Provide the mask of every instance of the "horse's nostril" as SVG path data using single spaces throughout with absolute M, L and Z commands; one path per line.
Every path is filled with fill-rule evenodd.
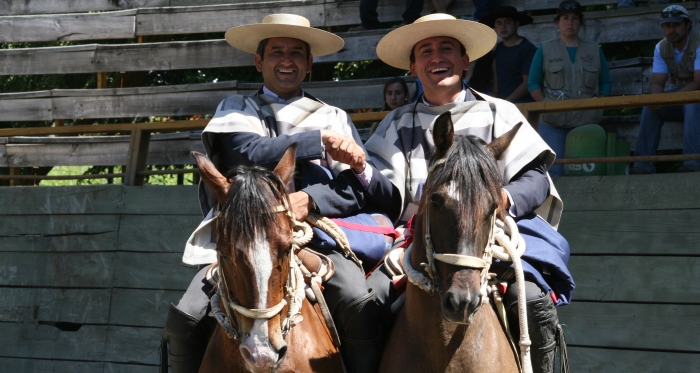
M 240 347 L 240 351 L 242 356 L 244 360 L 250 362 L 248 363 L 254 364 L 255 362 L 255 360 L 252 355 L 249 349 L 245 346 L 241 345 Z
M 285 345 L 279 349 L 278 356 L 277 365 L 279 365 L 284 359 L 286 355 L 287 350 L 287 346 Z
M 443 307 L 445 311 L 452 313 L 456 313 L 460 311 L 463 305 L 463 303 L 460 298 L 456 293 L 450 292 L 444 297 L 443 303 Z

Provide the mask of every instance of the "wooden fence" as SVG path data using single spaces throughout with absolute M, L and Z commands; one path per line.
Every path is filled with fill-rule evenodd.
M 57 188 L 43 187 L 3 188 L 0 192 L 0 330 L 0 372 L 52 372 L 81 373 L 154 372 L 158 359 L 158 348 L 169 303 L 179 299 L 196 271 L 182 264 L 181 259 L 184 242 L 201 219 L 195 187 L 165 187 L 86 186 Z
M 95 186 L 91 187 L 21 187 L 0 189 L 0 256 L 0 344 L 0 371 L 34 373 L 50 371 L 77 373 L 153 372 L 158 361 L 158 346 L 169 303 L 179 299 L 196 270 L 180 263 L 185 240 L 201 219 L 194 186 Z M 577 284 L 573 304 L 557 309 L 566 334 L 572 371 L 604 373 L 700 372 L 700 346 L 697 342 L 700 308 L 700 257 L 695 240 L 700 234 L 696 222 L 700 217 L 700 174 L 668 174 L 664 175 L 558 178 L 555 183 L 566 205 L 559 231 L 569 240 L 572 250 L 570 267 Z

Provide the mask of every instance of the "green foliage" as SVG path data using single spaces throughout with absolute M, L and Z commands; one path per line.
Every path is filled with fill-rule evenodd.
M 403 76 L 408 74 L 405 70 L 397 69 L 390 66 L 381 61 L 377 60 L 375 61 L 365 61 L 343 62 L 339 62 L 335 65 L 333 75 L 333 80 L 337 81 L 341 80 L 364 79 L 386 77 Z

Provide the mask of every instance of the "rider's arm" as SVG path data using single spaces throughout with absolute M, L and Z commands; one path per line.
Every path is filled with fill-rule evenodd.
M 510 210 L 516 219 L 529 214 L 544 203 L 549 194 L 549 181 L 546 175 L 546 164 L 537 158 L 524 167 L 519 173 L 514 176 L 508 184 L 504 187 L 511 196 L 513 203 Z
M 304 160 L 321 159 L 324 154 L 320 131 L 316 130 L 292 135 L 281 135 L 277 137 L 268 137 L 249 132 L 238 132 L 217 136 L 215 148 L 220 155 L 222 164 L 224 168 L 223 172 L 238 165 L 261 165 L 274 167 L 281 158 L 288 146 L 295 142 L 299 143 L 296 153 L 296 161 Z

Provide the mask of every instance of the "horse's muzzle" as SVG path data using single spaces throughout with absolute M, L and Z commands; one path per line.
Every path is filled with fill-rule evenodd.
M 478 309 L 481 304 L 478 294 L 467 293 L 452 291 L 447 291 L 441 298 L 443 318 L 448 322 L 469 325 L 474 314 Z
M 276 351 L 267 343 L 261 344 L 259 343 L 249 336 L 241 344 L 239 348 L 248 370 L 253 373 L 264 373 L 274 372 L 282 362 L 286 356 L 287 348 L 286 344 L 284 345 Z

